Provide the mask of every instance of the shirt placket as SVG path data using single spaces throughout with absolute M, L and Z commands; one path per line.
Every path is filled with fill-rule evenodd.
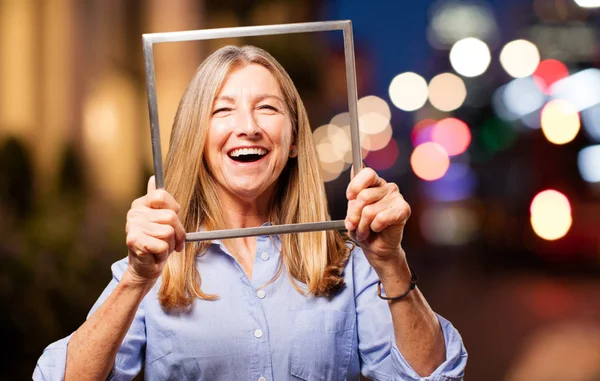
M 269 381 L 273 380 L 273 368 L 271 352 L 270 333 L 265 312 L 265 304 L 269 302 L 271 289 L 267 284 L 275 274 L 277 269 L 277 260 L 278 256 L 273 245 L 273 239 L 267 236 L 259 236 L 257 239 L 255 260 L 251 284 L 253 296 L 251 299 L 254 307 L 253 310 L 257 312 L 256 322 L 260 322 L 261 327 L 257 329 L 256 333 L 258 346 L 260 347 L 256 352 L 261 354 L 258 359 L 258 367 L 259 373 L 257 381 Z

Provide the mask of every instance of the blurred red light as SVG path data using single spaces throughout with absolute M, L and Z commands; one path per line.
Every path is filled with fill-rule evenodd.
M 564 78 L 568 77 L 569 73 L 566 65 L 559 61 L 554 59 L 549 59 L 541 61 L 533 75 L 534 79 L 536 83 L 543 92 L 547 94 L 550 86 L 556 82 Z
M 445 148 L 449 156 L 455 156 L 464 153 L 468 147 L 471 141 L 471 134 L 468 125 L 461 120 L 454 118 L 445 118 L 438 122 L 433 129 L 432 134 L 432 140 Z
M 395 163 L 399 155 L 399 150 L 397 142 L 392 138 L 387 145 L 387 146 L 380 150 L 370 152 L 367 158 L 365 158 L 365 164 L 370 167 L 376 170 L 383 170 L 391 168 Z
M 431 135 L 433 127 L 438 121 L 431 119 L 424 119 L 417 122 L 413 128 L 411 135 L 411 139 L 414 147 L 415 147 L 423 143 L 431 141 Z

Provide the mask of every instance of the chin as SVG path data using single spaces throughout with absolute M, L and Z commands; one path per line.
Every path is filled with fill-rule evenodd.
M 230 191 L 233 195 L 241 198 L 245 200 L 250 200 L 258 198 L 266 192 L 269 187 L 260 185 L 255 182 L 249 184 L 232 184 L 230 187 Z

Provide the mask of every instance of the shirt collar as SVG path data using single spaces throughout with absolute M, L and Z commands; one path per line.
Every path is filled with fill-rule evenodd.
M 276 244 L 280 242 L 280 237 L 278 234 L 274 234 L 270 236 L 269 235 L 257 236 L 257 240 L 260 241 L 264 241 L 269 239 L 269 237 L 272 237 Z M 227 252 L 222 240 L 217 239 L 211 241 L 211 245 L 216 245 L 222 249 L 223 251 Z M 266 226 L 271 226 L 275 225 L 271 222 L 266 222 L 261 225 L 261 227 Z M 201 231 L 205 231 L 204 227 L 203 229 L 202 227 Z

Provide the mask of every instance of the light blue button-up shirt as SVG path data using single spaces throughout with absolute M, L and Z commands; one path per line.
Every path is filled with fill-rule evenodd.
M 158 301 L 159 281 L 143 300 L 132 324 L 118 352 L 110 380 L 131 380 L 144 367 L 146 380 L 255 380 L 259 381 L 286 380 L 359 380 L 360 373 L 373 380 L 424 380 L 447 381 L 463 379 L 467 356 L 460 335 L 448 321 L 438 315 L 446 346 L 446 360 L 430 377 L 420 378 L 405 360 L 396 345 L 388 303 L 377 296 L 376 287 L 378 278 L 359 247 L 354 249 L 344 272 L 346 287 L 332 298 L 308 296 L 299 294 L 284 271 L 273 283 L 267 284 L 277 272 L 280 256 L 278 237 L 258 237 L 256 258 L 251 281 L 247 277 L 241 267 L 220 242 L 213 243 L 206 254 L 197 258 L 197 267 L 202 277 L 203 291 L 220 295 L 217 301 L 195 300 L 188 312 L 164 312 Z M 63 380 L 69 336 L 48 346 L 39 360 L 33 375 L 34 380 Z M 127 260 L 123 259 L 112 265 L 113 278 L 91 310 L 90 315 L 103 303 L 118 284 L 127 267 Z

